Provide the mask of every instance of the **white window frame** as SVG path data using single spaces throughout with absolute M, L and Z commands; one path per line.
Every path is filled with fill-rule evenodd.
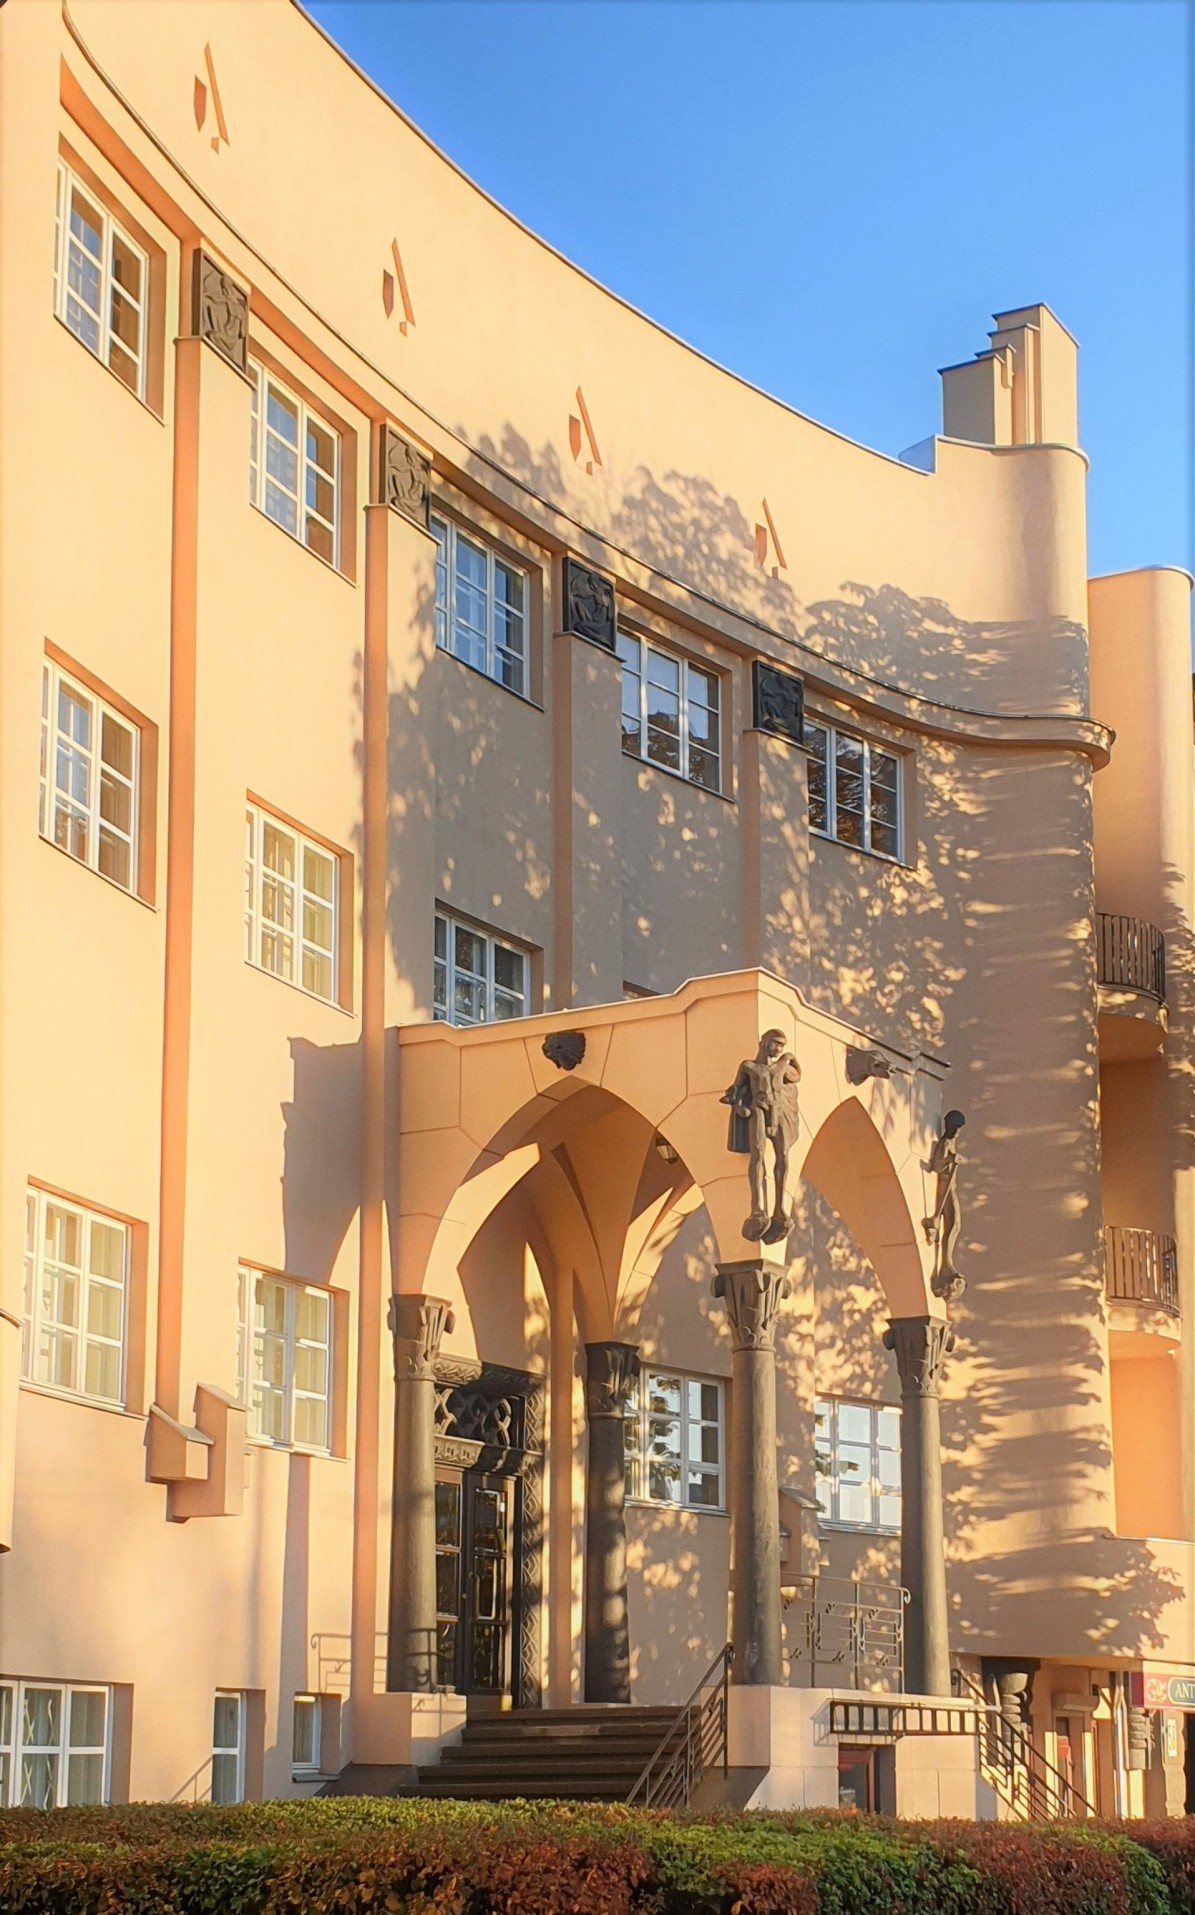
M 615 639 L 622 686 L 622 752 L 716 795 L 723 794 L 723 676 L 710 664 L 701 664 L 683 654 L 620 628 Z M 679 767 L 671 765 L 652 751 L 652 733 L 649 718 L 651 661 L 663 661 L 677 673 Z M 712 745 L 692 737 L 692 713 L 694 706 L 708 711 L 714 720 L 716 743 Z M 694 774 L 694 754 L 713 763 L 714 783 Z M 634 740 L 627 726 L 637 709 L 638 724 Z M 709 698 L 696 696 L 697 689 L 708 691 Z
M 73 1684 L 29 1679 L 5 1678 L 0 1679 L 0 1807 L 59 1807 L 89 1799 L 72 1790 L 73 1759 L 101 1759 L 100 1805 L 108 1802 L 110 1786 L 112 1718 L 112 1691 L 100 1683 Z M 54 1743 L 34 1743 L 25 1741 L 25 1703 L 28 1692 L 50 1692 L 57 1698 L 58 1734 Z M 73 1698 L 77 1695 L 102 1696 L 104 1705 L 104 1733 L 101 1743 L 72 1743 Z M 22 1802 L 25 1757 L 47 1755 L 56 1763 L 53 1802 L 26 1804 Z
M 900 1534 L 900 1468 L 901 1413 L 898 1406 L 854 1399 L 818 1397 L 815 1402 L 815 1450 L 818 1500 L 821 1527 L 886 1534 Z M 866 1442 L 840 1435 L 841 1411 L 866 1414 L 869 1422 L 869 1436 Z M 861 1473 L 847 1480 L 841 1453 L 844 1448 L 869 1449 L 866 1481 Z M 842 1514 L 843 1487 L 867 1494 L 869 1514 L 865 1519 Z M 895 1459 L 895 1469 L 888 1469 L 895 1482 L 881 1482 L 881 1456 Z M 887 1521 L 880 1517 L 881 1500 L 896 1504 Z M 896 1431 L 896 1443 L 880 1441 L 886 1427 Z
M 261 362 L 250 358 L 247 368 L 251 386 L 249 485 L 251 503 L 286 534 L 334 569 L 339 569 L 341 543 L 339 525 L 342 497 L 341 474 L 343 459 L 341 434 L 328 418 Z M 268 403 L 271 393 L 295 412 L 297 440 L 294 446 L 270 424 Z M 312 430 L 332 441 L 332 467 L 331 472 L 312 455 L 310 440 Z M 295 483 L 291 485 L 277 465 L 271 470 L 270 445 L 276 444 L 295 461 Z M 320 480 L 331 488 L 330 510 L 321 510 L 311 497 L 313 483 L 317 492 Z M 279 500 L 289 501 L 294 507 L 294 525 L 278 514 L 271 487 Z M 322 551 L 310 536 L 314 527 L 327 534 L 331 551 Z
M 511 1013 L 514 1017 L 530 1015 L 531 989 L 530 952 L 528 948 L 444 910 L 435 911 L 433 966 L 433 1018 L 458 1027 L 471 1027 L 476 1024 L 509 1021 L 496 1015 L 497 1006 L 519 1002 L 519 994 L 499 982 L 496 976 L 496 953 L 500 951 L 520 958 L 523 968 L 522 1009 Z M 476 1019 L 458 1015 L 456 999 L 457 977 L 482 986 L 484 990 L 484 1013 Z M 456 930 L 480 941 L 484 948 L 485 972 L 471 971 L 456 963 Z
M 329 845 L 305 833 L 250 799 L 246 805 L 245 900 L 245 956 L 248 963 L 272 976 L 278 977 L 322 1002 L 339 1004 L 339 968 L 341 857 Z M 291 841 L 293 849 L 293 876 L 289 878 L 266 868 L 264 853 L 266 828 Z M 331 865 L 332 896 L 330 901 L 308 887 L 306 862 L 308 853 Z M 328 961 L 331 986 L 327 993 L 304 982 L 304 959 Z M 325 913 L 330 914 L 330 943 L 324 944 L 308 934 L 308 926 Z M 268 915 L 265 898 L 271 889 L 282 907 L 289 901 L 289 922 Z M 269 961 L 269 943 L 274 945 L 276 961 Z
M 334 1302 L 331 1290 L 242 1262 L 239 1268 L 238 1397 L 248 1408 L 248 1433 L 251 1441 L 270 1447 L 321 1455 L 331 1454 L 335 1343 Z M 323 1341 L 299 1337 L 297 1326 L 299 1300 L 307 1295 L 320 1299 L 326 1312 L 327 1335 Z M 256 1320 L 256 1287 L 259 1282 L 275 1288 L 284 1295 L 283 1330 L 260 1327 Z M 295 1403 L 300 1400 L 323 1405 L 323 1438 L 319 1442 L 295 1440 Z M 298 1353 L 305 1348 L 323 1353 L 326 1386 L 323 1392 L 301 1389 L 296 1380 Z M 276 1434 L 266 1427 L 256 1389 L 258 1385 L 282 1401 L 281 1432 Z M 257 1352 L 281 1345 L 281 1381 L 273 1382 L 259 1374 Z
M 216 1803 L 215 1784 L 215 1763 L 217 1758 L 235 1754 L 235 1793 L 230 1797 L 222 1795 L 219 1799 L 221 1805 L 245 1801 L 246 1737 L 247 1706 L 245 1693 L 240 1691 L 216 1690 L 213 1700 L 212 1740 L 212 1762 L 210 1799 Z M 220 1700 L 234 1700 L 237 1705 L 237 1728 L 235 1744 L 216 1744 L 215 1710 Z
M 136 894 L 138 878 L 140 778 L 142 753 L 140 727 L 52 659 L 43 660 L 38 825 L 40 835 L 120 889 Z M 85 706 L 91 715 L 87 743 L 60 728 L 60 704 L 62 694 L 76 706 Z M 131 772 L 127 774 L 110 758 L 104 758 L 104 726 L 112 725 L 131 740 Z M 104 837 L 127 848 L 129 882 L 103 867 Z M 125 831 L 115 819 L 104 815 L 105 796 L 112 788 L 125 792 L 129 810 L 129 829 Z M 82 832 L 82 846 L 76 846 L 72 823 Z M 68 779 L 65 786 L 59 784 L 60 772 Z
M 60 1395 L 114 1407 L 124 1407 L 131 1238 L 130 1225 L 115 1216 L 29 1185 L 26 1192 L 26 1230 L 21 1338 L 21 1376 L 24 1381 Z M 77 1266 L 46 1256 L 46 1216 L 50 1208 L 78 1219 L 80 1246 Z M 40 1342 L 46 1333 L 74 1346 L 73 1383 L 65 1384 L 38 1374 Z M 118 1283 L 91 1270 L 92 1230 L 97 1223 L 121 1237 L 121 1277 Z M 88 1348 L 92 1346 L 118 1352 L 118 1386 L 113 1396 L 86 1389 Z M 78 1296 L 74 1322 L 56 1317 L 46 1308 L 46 1279 L 51 1269 L 61 1272 L 66 1282 L 73 1282 Z M 94 1293 L 119 1291 L 120 1337 L 104 1335 L 89 1328 Z
M 724 1379 L 690 1374 L 658 1365 L 642 1370 L 624 1409 L 624 1447 L 627 1499 L 632 1502 L 695 1511 L 724 1512 L 726 1508 L 726 1396 Z M 676 1421 L 678 1447 L 664 1453 L 676 1460 L 679 1469 L 677 1497 L 651 1493 L 651 1424 Z M 652 1409 L 652 1386 L 661 1382 L 680 1384 L 680 1408 L 677 1414 Z M 690 1389 L 714 1388 L 717 1396 L 717 1419 L 691 1416 Z M 690 1471 L 717 1483 L 717 1500 L 712 1503 L 691 1497 Z M 701 1432 L 712 1427 L 717 1429 L 717 1460 L 714 1464 L 701 1456 Z
M 462 530 L 450 517 L 432 512 L 429 525 L 437 546 L 435 573 L 435 620 L 437 649 L 443 650 L 519 697 L 527 699 L 530 662 L 530 574 L 476 534 Z M 485 560 L 485 584 L 480 588 L 484 598 L 484 632 L 474 626 L 465 626 L 458 604 L 458 549 L 463 545 Z M 520 642 L 517 647 L 499 642 L 497 611 L 500 601 L 511 614 L 517 610 L 498 594 L 500 570 L 521 581 L 522 605 L 517 609 Z M 472 635 L 473 645 L 461 639 L 462 627 Z
M 904 853 L 904 754 L 888 746 L 874 742 L 860 734 L 834 726 L 807 714 L 804 723 L 805 742 L 813 762 L 813 734 L 820 734 L 825 740 L 826 823 L 822 826 L 813 825 L 811 810 L 810 832 L 893 863 L 902 862 Z M 840 739 L 861 749 L 863 787 L 862 844 L 838 835 L 837 756 Z M 873 753 L 891 761 L 895 772 L 895 850 L 887 851 L 872 844 L 872 765 Z
M 60 159 L 57 168 L 54 259 L 54 309 L 57 319 L 143 403 L 146 390 L 147 361 L 149 260 L 145 251 L 112 215 L 94 189 Z M 68 206 L 72 193 L 78 190 L 99 219 L 100 254 L 98 258 L 71 234 Z M 99 309 L 84 297 L 80 284 L 71 285 L 72 249 L 84 255 L 99 278 Z M 117 277 L 114 258 L 117 239 L 136 258 L 140 267 L 140 297 L 135 299 Z M 112 324 L 113 303 L 119 299 L 137 316 L 137 350 L 132 353 Z M 135 378 L 131 383 L 111 365 L 114 351 L 134 366 Z M 86 336 L 72 310 L 74 306 L 95 328 L 95 344 Z
M 292 1710 L 292 1770 L 297 1775 L 307 1776 L 321 1773 L 321 1754 L 322 1698 L 314 1693 L 294 1695 Z M 310 1708 L 311 1722 L 311 1755 L 301 1759 L 295 1751 L 299 1710 Z

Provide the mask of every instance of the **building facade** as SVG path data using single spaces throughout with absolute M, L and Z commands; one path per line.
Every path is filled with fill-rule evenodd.
M 1195 1705 L 1192 985 L 1193 804 L 1189 577 L 1175 568 L 1088 579 L 1074 340 L 1044 306 L 998 314 L 988 349 L 943 373 L 944 431 L 896 461 L 847 441 L 718 369 L 570 267 L 460 176 L 293 5 L 14 0 L 0 12 L 0 632 L 0 1774 L 8 1802 L 288 1794 L 431 1760 L 478 1710 L 681 1702 L 732 1639 L 731 1764 L 770 1775 L 762 1799 L 846 1800 L 1000 1813 L 984 1725 L 1031 1745 L 1053 1800 L 1131 1814 L 1187 1806 L 1185 1708 Z M 746 1157 L 728 1148 L 727 1088 L 770 1028 L 801 1067 L 784 1230 L 753 1218 Z M 948 1694 L 981 1712 L 923 1761 L 891 1717 L 831 1718 L 832 1694 Z

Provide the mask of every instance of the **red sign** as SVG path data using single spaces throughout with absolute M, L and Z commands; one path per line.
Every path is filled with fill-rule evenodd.
M 1174 1709 L 1195 1713 L 1195 1670 L 1163 1667 L 1142 1673 L 1134 1672 L 1130 1675 L 1130 1700 L 1133 1706 L 1149 1710 Z

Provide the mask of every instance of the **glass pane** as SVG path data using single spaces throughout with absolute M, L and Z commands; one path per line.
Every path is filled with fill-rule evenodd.
M 896 858 L 899 854 L 898 834 L 895 825 L 880 823 L 873 819 L 870 840 L 870 848 L 877 853 L 886 857 Z
M 133 732 L 106 712 L 101 715 L 101 757 L 104 763 L 120 774 L 125 780 L 131 780 L 133 775 Z
M 288 399 L 271 383 L 267 389 L 266 419 L 269 429 L 289 445 L 298 448 L 298 409 L 296 404 Z
M 436 916 L 434 923 L 434 954 L 436 958 L 443 960 L 447 958 L 447 921 L 440 916 Z
M 302 987 L 312 994 L 329 1001 L 333 998 L 333 976 L 331 960 L 326 954 L 304 949 L 302 961 Z
M 317 1449 L 326 1448 L 328 1440 L 328 1410 L 326 1398 L 319 1396 L 299 1396 L 295 1398 L 293 1425 L 293 1442 L 302 1447 Z
M 53 1748 L 58 1746 L 61 1736 L 61 1692 L 55 1688 L 25 1687 L 21 1739 L 26 1748 Z
M 6 1685 L 0 1688 L 0 1747 L 8 1749 L 11 1745 L 12 1739 L 14 1704 L 12 1686 Z
M 292 835 L 282 830 L 267 819 L 263 819 L 262 842 L 263 863 L 266 869 L 288 880 L 294 880 L 296 865 L 296 844 Z
M 241 1698 L 234 1694 L 218 1694 L 214 1700 L 213 1723 L 213 1750 L 237 1750 L 239 1746 L 239 1733 L 241 1706 Z
M 301 1345 L 295 1351 L 294 1385 L 296 1389 L 311 1396 L 325 1396 L 327 1392 L 327 1353 L 321 1346 Z
M 891 1407 L 883 1407 L 877 1410 L 877 1438 L 881 1447 L 899 1450 L 900 1440 L 900 1411 Z
M 120 1398 L 121 1351 L 119 1347 L 112 1344 L 87 1342 L 85 1356 L 83 1389 L 86 1395 L 114 1402 Z
M 114 1340 L 120 1339 L 123 1311 L 123 1293 L 121 1288 L 112 1285 L 93 1283 L 88 1290 L 86 1329 L 90 1336 Z
M 125 1232 L 121 1227 L 93 1218 L 91 1224 L 89 1254 L 89 1267 L 92 1274 L 112 1282 L 120 1282 L 123 1276 Z
M 522 954 L 497 944 L 494 948 L 494 972 L 496 985 L 519 996 L 523 994 L 524 959 Z
M 307 892 L 331 905 L 334 894 L 334 861 L 331 856 L 308 846 L 304 846 L 303 861 L 303 875 L 304 887 Z
M 292 1761 L 297 1765 L 311 1766 L 314 1758 L 315 1702 L 308 1698 L 296 1698 L 294 1705 L 292 1745 Z
M 313 1290 L 299 1291 L 296 1300 L 296 1336 L 305 1341 L 326 1343 L 328 1330 L 329 1300 L 327 1293 Z
M 69 1747 L 76 1750 L 102 1748 L 105 1740 L 106 1706 L 107 1697 L 104 1691 L 75 1690 L 70 1697 Z
M 900 1529 L 900 1496 L 884 1494 L 877 1498 L 877 1520 L 879 1525 L 885 1528 Z
M 448 1481 L 437 1481 L 435 1488 L 435 1505 L 436 1539 L 438 1545 L 450 1544 L 459 1547 L 461 1538 L 461 1484 Z
M 237 1784 L 238 1759 L 235 1754 L 227 1753 L 223 1754 L 217 1753 L 212 1757 L 212 1774 L 211 1801 L 216 1804 L 232 1804 L 239 1799 Z
M 457 1022 L 463 1024 L 474 1024 L 484 1021 L 486 1009 L 485 988 L 483 983 L 457 977 L 454 994 L 454 1017 Z
M 285 1329 L 286 1307 L 286 1286 L 281 1282 L 265 1278 L 258 1278 L 256 1290 L 257 1320 L 264 1329 L 281 1335 Z
M 648 1408 L 654 1414 L 666 1414 L 679 1416 L 681 1405 L 681 1378 L 652 1373 L 648 1376 Z
M 455 929 L 455 963 L 458 971 L 464 971 L 483 978 L 486 973 L 486 958 L 485 939 L 459 925 Z
M 839 1485 L 839 1518 L 842 1522 L 866 1526 L 872 1522 L 870 1487 L 865 1484 L 861 1486 L 843 1479 Z
M 805 735 L 809 750 L 807 765 L 810 829 L 822 831 L 828 830 L 827 784 L 826 776 L 827 734 L 824 728 L 806 723 Z
M 869 1443 L 871 1438 L 871 1411 L 865 1406 L 841 1402 L 838 1407 L 838 1427 L 840 1440 L 844 1442 Z
M 436 1557 L 437 1611 L 442 1615 L 454 1616 L 459 1613 L 460 1600 L 459 1587 L 459 1555 L 454 1551 L 440 1550 Z
M 447 1621 L 437 1624 L 437 1652 L 438 1680 L 443 1687 L 452 1688 L 455 1682 L 457 1627 L 456 1621 Z
M 715 1508 L 720 1507 L 719 1478 L 714 1473 L 689 1470 L 688 1503 L 692 1506 Z
M 308 460 L 323 474 L 335 475 L 335 439 L 330 431 L 309 416 L 307 424 L 306 448 Z
M 330 564 L 335 564 L 335 552 L 334 535 L 331 529 L 319 519 L 310 515 L 306 517 L 305 541 L 309 549 Z
M 56 1805 L 58 1758 L 56 1754 L 26 1754 L 22 1758 L 20 1807 L 47 1809 Z
M 106 826 L 101 826 L 99 834 L 97 866 L 101 873 L 126 890 L 131 888 L 131 851 L 127 837 L 118 836 Z

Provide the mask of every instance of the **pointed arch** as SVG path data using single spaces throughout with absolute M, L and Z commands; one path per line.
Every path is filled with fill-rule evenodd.
M 823 1121 L 806 1155 L 801 1174 L 837 1212 L 873 1266 L 893 1317 L 940 1315 L 943 1309 L 929 1293 L 923 1267 L 923 1251 L 899 1176 L 883 1137 L 858 1098 L 850 1097 L 839 1103 Z

